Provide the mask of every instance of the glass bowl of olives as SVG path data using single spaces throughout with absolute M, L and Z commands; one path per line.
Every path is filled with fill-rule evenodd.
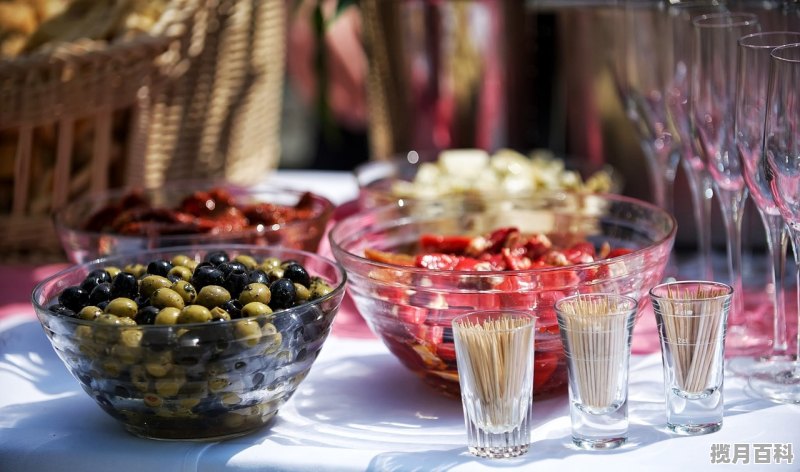
M 129 432 L 142 437 L 171 440 L 217 440 L 246 434 L 266 426 L 305 378 L 326 339 L 343 296 L 346 277 L 340 265 L 322 256 L 299 250 L 241 245 L 170 248 L 109 257 L 73 266 L 41 282 L 32 293 L 32 304 L 53 348 L 86 393 L 90 395 L 104 411 L 122 423 Z
M 335 208 L 331 201 L 317 194 L 279 187 L 253 189 L 216 181 L 176 181 L 155 189 L 118 189 L 99 194 L 86 195 L 66 205 L 54 214 L 54 225 L 67 256 L 72 262 L 79 263 L 108 255 L 169 247 L 220 244 L 274 245 L 315 252 Z

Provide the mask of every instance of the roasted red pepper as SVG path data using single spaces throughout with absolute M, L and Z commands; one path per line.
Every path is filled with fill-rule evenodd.
M 127 194 L 117 202 L 105 206 L 90 216 L 84 225 L 85 230 L 97 232 L 109 232 L 131 236 L 140 235 L 158 235 L 235 232 L 310 218 L 314 214 L 312 194 L 305 193 L 294 206 L 288 206 L 265 203 L 239 204 L 231 194 L 222 188 L 214 188 L 207 191 L 197 191 L 187 196 L 174 208 L 154 206 L 145 196 L 143 192 L 136 190 Z

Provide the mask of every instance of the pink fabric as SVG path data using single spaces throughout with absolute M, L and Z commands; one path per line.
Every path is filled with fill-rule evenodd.
M 64 263 L 55 265 L 35 266 L 16 265 L 12 266 L 0 266 L 0 283 L 3 289 L 0 293 L 0 319 L 8 316 L 24 314 L 35 316 L 30 299 L 31 293 L 36 284 L 60 270 L 67 267 Z M 332 335 L 344 338 L 375 338 L 373 334 L 348 293 L 345 296 L 332 328 Z M 635 328 L 632 348 L 634 353 L 650 353 L 659 351 L 659 344 L 653 313 L 648 309 L 640 318 Z M 337 209 L 329 228 L 338 220 L 357 210 L 357 202 L 348 202 Z M 327 235 L 322 240 L 318 253 L 333 259 Z
M 6 266 L 0 265 L 0 302 L 0 320 L 11 315 L 26 315 L 35 316 L 31 301 L 31 294 L 37 283 L 68 266 L 62 264 L 39 266 L 15 265 Z

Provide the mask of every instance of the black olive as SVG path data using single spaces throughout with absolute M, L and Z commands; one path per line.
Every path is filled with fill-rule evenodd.
M 286 266 L 284 270 L 284 277 L 289 279 L 293 282 L 298 283 L 308 288 L 310 284 L 310 277 L 306 269 L 299 264 L 294 263 Z
M 78 312 L 89 303 L 89 297 L 87 292 L 78 286 L 71 286 L 64 289 L 58 298 L 59 303 L 74 312 Z
M 232 272 L 236 271 L 243 272 L 247 273 L 247 268 L 241 262 L 235 261 L 228 261 L 224 262 L 217 266 L 217 269 L 223 272 L 226 277 Z
M 169 261 L 163 260 L 154 260 L 148 264 L 147 269 L 147 274 L 157 275 L 161 276 L 166 277 L 173 266 Z
M 205 255 L 204 261 L 211 262 L 214 266 L 218 266 L 223 263 L 230 261 L 227 253 L 223 251 L 214 251 L 209 253 Z
M 292 281 L 286 278 L 281 278 L 271 283 L 270 287 L 271 297 L 269 304 L 271 308 L 275 311 L 292 307 L 294 304 L 296 294 L 296 290 Z
M 174 359 L 177 364 L 186 366 L 195 365 L 206 359 L 207 354 L 205 345 L 209 343 L 203 336 L 204 330 L 194 329 L 182 334 L 177 341 L 177 347 L 174 352 Z
M 251 389 L 256 390 L 262 387 L 265 379 L 264 373 L 259 372 L 255 374 L 254 374 L 252 379 L 252 383 L 253 385 Z
M 96 287 L 102 283 L 99 277 L 93 276 L 88 276 L 80 283 L 80 288 L 84 290 L 88 295 Z
M 193 275 L 190 282 L 198 292 L 204 287 L 210 285 L 217 285 L 222 286 L 224 283 L 224 274 L 213 266 L 198 266 Z
M 210 262 L 206 261 L 205 261 L 198 263 L 195 267 L 195 272 L 198 268 L 203 267 L 212 267 L 212 268 L 216 267 L 215 265 Z
M 76 312 L 68 308 L 61 304 L 57 304 L 50 307 L 50 310 L 60 316 L 69 317 L 75 317 L 77 316 Z
M 245 270 L 235 269 L 228 273 L 222 286 L 229 291 L 232 298 L 238 298 L 244 287 L 250 283 L 249 278 Z
M 231 319 L 237 319 L 242 317 L 241 309 L 242 311 L 242 305 L 237 299 L 232 299 L 219 306 L 223 309 L 230 315 Z
M 105 310 L 108 305 L 110 302 L 110 300 L 106 300 L 93 304 L 102 310 Z
M 138 305 L 140 307 L 135 319 L 138 325 L 142 325 L 143 324 L 150 325 L 154 324 L 155 318 L 158 314 L 160 310 L 158 308 L 151 306 L 144 306 Z
M 260 283 L 265 285 L 269 285 L 270 281 L 269 277 L 264 271 L 259 269 L 254 269 L 256 270 L 251 271 L 248 277 L 248 283 Z
M 111 283 L 112 279 L 111 275 L 106 270 L 102 269 L 95 269 L 87 274 L 87 278 L 91 277 L 95 277 L 99 279 L 101 283 Z
M 111 290 L 111 283 L 101 283 L 90 292 L 89 297 L 89 305 L 99 306 L 97 305 L 102 302 L 107 302 L 112 299 Z
M 159 352 L 167 349 L 171 349 L 174 342 L 175 331 L 166 327 L 156 327 L 143 330 L 143 335 L 141 343 L 141 347 L 146 347 L 152 351 Z
M 151 305 L 149 297 L 147 297 L 143 295 L 138 295 L 134 300 L 139 308 L 141 308 L 146 307 Z
M 116 298 L 123 297 L 133 299 L 138 295 L 138 283 L 136 278 L 133 274 L 126 272 L 120 272 L 114 279 L 111 284 L 111 294 L 112 298 Z

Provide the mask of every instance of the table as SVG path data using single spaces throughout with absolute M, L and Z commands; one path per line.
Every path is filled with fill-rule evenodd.
M 0 303 L 0 471 L 182 470 L 191 471 L 241 470 L 399 470 L 622 470 L 635 467 L 647 470 L 731 470 L 800 470 L 800 406 L 775 404 L 753 397 L 742 378 L 726 376 L 724 428 L 716 434 L 696 437 L 677 437 L 664 428 L 663 380 L 652 318 L 643 318 L 636 328 L 630 379 L 630 443 L 616 451 L 590 453 L 571 447 L 567 399 L 562 397 L 534 402 L 532 450 L 522 458 L 500 461 L 478 459 L 468 455 L 460 402 L 433 391 L 397 361 L 380 342 L 371 337 L 353 306 L 342 306 L 332 334 L 305 382 L 279 413 L 270 428 L 242 438 L 208 443 L 150 441 L 132 436 L 96 406 L 64 368 L 47 341 L 26 299 L 31 287 L 12 290 L 8 289 Z M 273 181 L 299 188 L 313 188 L 342 204 L 354 197 L 355 185 L 345 173 L 279 172 Z M 793 445 L 794 463 L 755 464 L 757 446 L 763 444 Z M 16 268 L 0 268 L 0 282 L 30 285 L 56 268 Z M 724 447 L 748 449 L 749 465 L 711 464 L 712 447 Z

